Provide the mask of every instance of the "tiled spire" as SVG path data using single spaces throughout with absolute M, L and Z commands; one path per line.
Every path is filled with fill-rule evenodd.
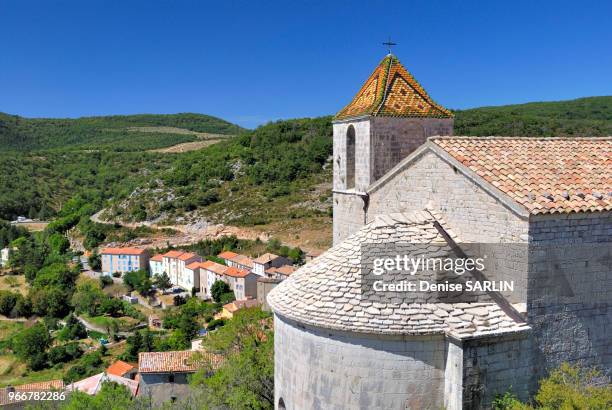
M 421 86 L 399 61 L 395 55 L 388 54 L 377 67 L 350 103 L 336 115 L 336 119 L 343 119 L 367 115 L 378 116 L 452 118 L 453 114 L 443 107 L 435 103 Z

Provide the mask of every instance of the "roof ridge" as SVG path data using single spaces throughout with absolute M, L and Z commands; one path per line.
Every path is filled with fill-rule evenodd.
M 597 141 L 604 140 L 612 140 L 612 136 L 599 136 L 601 137 L 587 136 L 582 137 L 580 136 L 552 136 L 548 137 L 538 136 L 498 136 L 494 135 L 484 136 L 478 136 L 460 135 L 456 136 L 447 135 L 443 136 L 434 136 L 428 137 L 428 140 L 442 140 L 463 139 L 467 140 L 471 139 L 494 140 L 499 140 L 503 139 L 512 140 L 572 140 L 580 141 L 585 140 L 593 140 Z

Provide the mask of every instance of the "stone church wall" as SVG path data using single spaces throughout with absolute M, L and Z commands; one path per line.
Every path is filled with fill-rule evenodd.
M 372 152 L 371 182 L 372 184 L 383 176 L 394 166 L 427 141 L 429 136 L 453 135 L 453 119 L 424 118 L 420 119 L 412 119 L 393 117 L 372 117 L 371 122 Z
M 538 386 L 533 374 L 531 359 L 532 341 L 526 333 L 520 334 L 481 338 L 463 341 L 463 389 L 462 400 L 464 409 L 477 409 L 490 408 L 497 394 L 502 395 L 511 387 L 513 393 L 523 400 L 528 399 L 528 393 L 533 391 Z
M 517 251 L 525 251 L 528 238 L 528 220 L 517 215 L 503 204 L 435 154 L 426 150 L 423 155 L 379 188 L 371 192 L 367 217 L 369 222 L 378 215 L 396 212 L 407 212 L 429 208 L 442 214 L 446 223 L 458 237 L 459 242 L 481 244 L 480 253 L 489 255 L 489 260 L 494 261 L 499 266 L 488 265 L 487 275 L 490 280 L 513 280 L 515 291 L 502 293 L 513 303 L 526 303 L 527 265 L 517 264 L 513 253 L 515 249 L 500 247 L 498 243 L 525 243 L 524 248 Z
M 610 347 L 610 331 L 612 327 L 612 311 L 610 304 L 612 297 L 612 212 L 595 212 L 591 213 L 540 215 L 532 215 L 529 234 L 532 245 L 529 258 L 528 319 L 537 342 L 534 346 L 534 365 L 541 377 L 546 370 L 556 367 L 563 362 L 580 363 L 587 366 L 595 366 L 612 376 L 612 351 Z M 551 246 L 554 252 L 539 253 L 538 249 L 543 246 L 546 250 Z
M 305 326 L 275 315 L 275 402 L 277 406 L 281 398 L 287 410 L 304 409 L 344 410 L 349 409 L 438 409 L 444 406 L 444 389 L 446 344 L 443 335 L 420 337 L 385 337 L 354 334 Z

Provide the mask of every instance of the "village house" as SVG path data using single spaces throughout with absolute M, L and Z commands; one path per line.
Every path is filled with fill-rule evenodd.
M 139 368 L 140 386 L 138 395 L 150 397 L 154 408 L 168 401 L 173 402 L 188 395 L 190 391 L 189 386 L 189 376 L 205 366 L 213 370 L 217 368 L 221 360 L 220 356 L 201 351 L 197 352 L 188 350 L 189 351 L 147 352 L 139 352 Z
M 215 318 L 222 319 L 232 319 L 234 315 L 238 310 L 246 308 L 254 307 L 258 305 L 257 299 L 246 299 L 244 300 L 236 300 L 227 304 L 223 306 L 222 311 L 217 314 Z
M 157 275 L 161 275 L 164 272 L 163 255 L 159 254 L 156 255 L 150 258 L 149 263 L 149 267 L 150 275 L 153 277 Z
M 136 271 L 143 269 L 145 270 L 148 268 L 149 254 L 145 249 L 140 249 L 131 247 L 117 248 L 108 247 L 110 248 L 105 248 L 100 252 L 102 265 L 102 273 L 106 275 L 111 275 L 117 272 L 122 273 Z
M 169 275 L 171 283 L 176 286 L 179 286 L 190 291 L 193 286 L 185 287 L 183 286 L 189 286 L 185 284 L 194 283 L 193 276 L 189 277 L 193 272 L 186 272 L 185 267 L 194 262 L 199 262 L 203 259 L 197 254 L 178 250 L 172 250 L 162 255 L 163 271 Z
M 250 271 L 234 267 L 230 267 L 224 271 L 223 280 L 226 281 L 234 293 L 236 300 L 243 300 L 249 298 L 256 298 L 257 294 L 257 279 L 258 275 Z
M 265 271 L 271 268 L 275 267 L 279 267 L 285 265 L 290 265 L 291 261 L 287 258 L 277 255 L 270 253 L 265 253 L 253 260 L 253 272 L 260 276 L 265 276 Z
M 200 264 L 200 295 L 205 299 L 212 299 L 211 289 L 214 283 L 218 280 L 224 280 L 224 275 L 226 271 L 230 267 L 211 261 L 206 261 Z
M 106 371 L 109 375 L 113 375 L 122 377 L 134 380 L 138 371 L 137 367 L 129 363 L 120 360 L 116 360 L 112 365 L 108 367 Z
M 229 251 L 226 251 L 219 254 L 218 257 L 222 259 L 227 266 L 251 271 L 254 267 L 254 262 L 250 257 Z
M 179 281 L 178 286 L 184 289 L 191 290 L 195 288 L 197 292 L 200 288 L 200 267 L 202 262 L 198 261 L 194 261 L 187 265 L 183 270 L 183 274 L 179 277 Z
M 282 279 L 263 277 L 257 277 L 257 301 L 258 305 L 260 305 L 262 310 L 267 311 L 271 310 L 267 300 L 268 295 L 272 289 L 274 289 L 278 284 L 282 282 Z
M 268 301 L 275 315 L 275 408 L 377 408 L 400 409 L 445 408 L 449 410 L 490 408 L 496 395 L 510 391 L 524 401 L 538 389 L 538 381 L 564 362 L 600 367 L 609 377 L 612 361 L 609 347 L 609 325 L 612 321 L 609 254 L 612 231 L 612 191 L 610 187 L 612 138 L 453 137 L 453 113 L 437 105 L 391 53 L 376 68 L 350 104 L 337 114 L 333 123 L 333 247 L 298 270 L 269 293 Z M 376 291 L 370 268 L 377 258 L 393 257 L 393 253 L 423 257 L 464 259 L 473 255 L 487 261 L 483 273 L 470 270 L 457 279 L 513 283 L 513 288 L 457 294 Z M 387 282 L 400 283 L 411 276 L 402 271 L 385 273 Z
M 283 280 L 288 278 L 292 273 L 296 271 L 297 268 L 291 265 L 283 265 L 279 267 L 271 267 L 265 271 L 265 277 L 271 278 L 275 278 Z

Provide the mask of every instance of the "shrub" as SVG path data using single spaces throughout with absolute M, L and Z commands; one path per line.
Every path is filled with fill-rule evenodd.
M 210 331 L 216 329 L 225 325 L 225 320 L 223 319 L 214 319 L 208 323 L 207 328 Z

